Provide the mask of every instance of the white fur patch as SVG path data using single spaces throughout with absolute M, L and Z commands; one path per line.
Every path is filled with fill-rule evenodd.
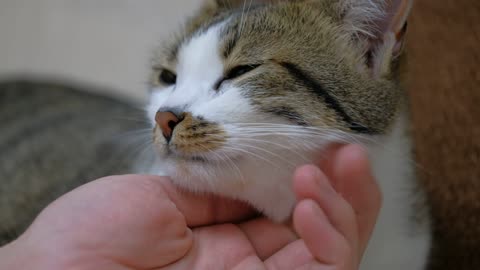
M 411 155 L 410 141 L 405 132 L 407 125 L 405 118 L 401 116 L 396 122 L 393 133 L 382 141 L 369 147 L 369 151 L 375 175 L 380 185 L 384 200 L 377 224 L 362 264 L 361 270 L 379 270 L 383 269 L 396 270 L 425 270 L 430 249 L 431 239 L 429 216 L 423 217 L 421 221 L 415 219 L 418 209 L 415 209 L 415 203 L 419 196 L 424 195 L 418 190 L 414 171 L 415 163 Z
M 188 42 L 182 45 L 179 51 L 177 69 L 177 82 L 175 86 L 171 86 L 167 88 L 154 89 L 150 102 L 147 108 L 148 115 L 154 125 L 155 114 L 159 108 L 166 106 L 183 108 L 187 111 L 193 107 L 213 99 L 216 93 L 213 88 L 215 84 L 223 75 L 223 63 L 219 53 L 219 49 L 220 33 L 222 25 L 218 25 L 209 29 L 206 32 L 194 37 Z

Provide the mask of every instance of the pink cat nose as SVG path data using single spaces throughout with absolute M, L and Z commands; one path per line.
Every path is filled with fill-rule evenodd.
M 164 136 L 167 141 L 170 141 L 174 128 L 182 121 L 175 114 L 169 111 L 159 111 L 156 113 L 155 120 L 156 122 L 162 131 L 163 136 Z

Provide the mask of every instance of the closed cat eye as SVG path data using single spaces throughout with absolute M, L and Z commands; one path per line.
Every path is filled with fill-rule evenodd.
M 171 85 L 176 83 L 177 75 L 172 72 L 166 69 L 162 69 L 160 72 L 159 77 L 159 82 L 167 85 Z
M 233 79 L 241 76 L 257 68 L 260 65 L 240 65 L 242 66 L 238 66 L 230 70 L 226 76 L 225 75 L 225 80 Z
M 255 65 L 244 65 L 238 66 L 230 70 L 227 74 L 227 75 L 217 82 L 214 88 L 214 89 L 218 90 L 220 88 L 224 81 L 225 81 L 237 78 L 255 69 L 261 65 L 257 64 Z

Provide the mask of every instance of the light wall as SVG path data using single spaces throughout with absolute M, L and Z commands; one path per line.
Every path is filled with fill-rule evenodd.
M 144 96 L 149 62 L 153 49 L 161 43 L 183 20 L 187 14 L 191 14 L 200 4 L 201 0 L 0 0 L 0 78 L 29 76 L 53 78 L 96 85 L 111 89 L 118 94 L 139 97 Z

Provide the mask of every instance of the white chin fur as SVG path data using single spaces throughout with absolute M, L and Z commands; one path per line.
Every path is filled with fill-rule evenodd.
M 290 153 L 283 158 L 266 156 L 265 160 L 253 157 L 241 157 L 235 160 L 231 159 L 218 163 L 216 162 L 208 163 L 193 161 L 175 161 L 167 160 L 161 164 L 157 169 L 163 174 L 171 177 L 173 182 L 181 187 L 194 192 L 204 192 L 216 194 L 240 200 L 250 204 L 274 221 L 281 222 L 287 220 L 290 216 L 295 203 L 295 196 L 292 190 L 292 177 L 296 167 L 309 163 L 308 152 L 302 157 L 293 155 Z M 281 152 L 277 152 L 279 156 L 283 154 Z M 274 149 L 270 149 L 272 154 Z

